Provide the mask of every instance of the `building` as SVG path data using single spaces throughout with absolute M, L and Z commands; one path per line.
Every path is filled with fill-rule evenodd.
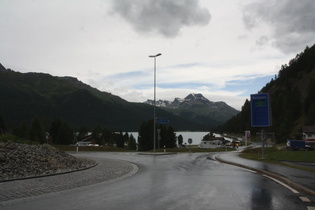
M 303 140 L 306 141 L 314 141 L 315 143 L 315 126 L 303 126 L 302 129 Z
M 199 148 L 218 148 L 224 145 L 225 140 L 224 137 L 210 137 L 209 139 L 205 140 L 205 139 L 201 141 L 200 145 L 199 143 Z
M 88 146 L 93 142 L 87 141 L 78 141 L 76 144 L 76 146 Z

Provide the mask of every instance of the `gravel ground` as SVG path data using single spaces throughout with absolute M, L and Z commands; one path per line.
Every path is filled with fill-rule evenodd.
M 79 158 L 74 157 L 47 144 L 43 145 L 33 145 L 13 143 L 4 143 L 0 142 L 0 182 L 5 181 L 24 178 L 40 176 L 49 175 L 68 172 L 79 170 L 91 167 L 97 164 L 95 161 Z
M 34 196 L 82 187 L 106 181 L 110 181 L 132 175 L 138 171 L 138 167 L 130 163 L 124 161 L 101 158 L 96 158 L 90 159 L 80 158 L 78 154 L 71 155 L 55 148 L 49 145 L 32 145 L 12 143 L 0 143 L 0 208 L 2 202 L 32 196 Z
M 22 180 L 18 180 L 5 182 L 0 182 L 0 209 L 3 202 L 12 200 L 31 196 L 35 196 L 67 190 L 70 190 L 76 188 L 83 187 L 107 181 L 111 181 L 130 176 L 138 171 L 138 167 L 130 163 L 124 161 L 101 158 L 93 158 L 94 161 L 98 162 L 97 166 L 87 169 L 89 170 L 84 170 L 52 176 L 48 176 L 36 178 Z

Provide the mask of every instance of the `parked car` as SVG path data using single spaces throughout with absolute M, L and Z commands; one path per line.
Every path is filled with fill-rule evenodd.
M 313 149 L 308 145 L 307 145 L 305 141 L 299 140 L 289 140 L 288 139 L 286 148 L 289 150 L 309 150 L 309 151 Z
M 232 144 L 237 147 L 240 146 L 242 146 L 242 142 L 237 140 L 233 140 Z

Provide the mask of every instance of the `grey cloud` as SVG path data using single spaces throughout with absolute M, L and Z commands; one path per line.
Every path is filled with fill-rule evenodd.
M 270 26 L 272 31 L 271 38 L 273 46 L 286 53 L 291 52 L 298 52 L 304 49 L 308 45 L 314 45 L 315 29 L 315 0 L 279 0 L 275 1 L 265 0 L 259 0 L 247 5 L 243 9 L 243 21 L 248 30 L 258 27 L 262 24 L 266 24 Z
M 269 40 L 267 36 L 262 36 L 257 40 L 256 41 L 256 45 L 260 46 L 265 45 L 268 41 Z
M 182 0 L 178 1 L 172 0 L 112 0 L 112 6 L 113 12 L 119 14 L 126 21 L 131 24 L 136 31 L 140 33 L 145 33 L 156 32 L 166 37 L 174 37 L 178 35 L 181 28 L 187 26 L 203 26 L 208 24 L 211 18 L 211 16 L 208 10 L 200 7 L 197 0 Z

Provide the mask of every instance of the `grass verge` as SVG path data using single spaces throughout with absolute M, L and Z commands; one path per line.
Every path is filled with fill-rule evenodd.
M 300 162 L 315 162 L 315 151 L 289 151 L 285 150 L 281 151 L 274 147 L 270 147 L 272 148 L 266 148 L 265 151 L 264 159 L 262 159 L 262 152 L 261 148 L 248 148 L 241 153 L 240 157 L 249 159 L 253 160 L 267 162 L 282 165 L 307 171 L 315 173 L 315 169 L 291 164 L 284 163 L 285 161 Z

